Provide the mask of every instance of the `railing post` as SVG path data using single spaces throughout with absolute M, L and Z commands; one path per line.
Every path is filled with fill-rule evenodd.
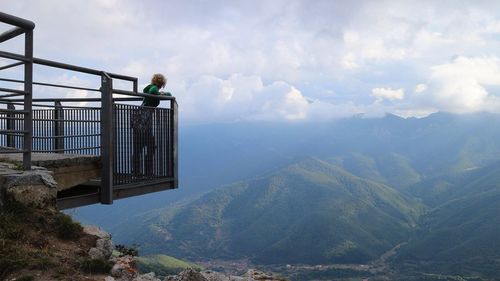
M 101 203 L 106 204 L 113 204 L 113 134 L 113 107 L 112 90 L 113 86 L 111 77 L 107 73 L 103 72 L 101 76 L 101 110 L 100 114 L 101 120 L 101 148 L 102 170 L 101 182 L 100 199 Z
M 135 80 L 133 82 L 133 92 L 136 92 L 137 94 L 138 90 L 138 80 L 136 77 Z
M 33 133 L 32 107 L 33 73 L 33 29 L 27 29 L 25 32 L 25 56 L 27 60 L 25 63 L 24 72 L 24 88 L 25 92 L 24 101 L 24 110 L 27 112 L 24 117 L 24 130 L 28 132 L 24 136 L 24 148 L 25 152 L 23 154 L 23 166 L 24 170 L 31 170 L 32 139 Z
M 178 173 L 178 107 L 177 103 L 175 99 L 171 100 L 172 117 L 171 122 L 172 122 L 171 127 L 173 130 L 171 143 L 172 143 L 172 152 L 173 167 L 174 187 L 174 188 L 178 188 L 178 180 L 179 182 Z
M 9 130 L 15 130 L 15 114 L 13 113 L 7 113 L 6 125 L 6 129 Z M 15 148 L 15 139 L 13 134 L 8 133 L 7 136 L 7 147 L 11 148 Z M 7 105 L 7 109 L 11 110 L 15 110 L 15 106 L 12 103 L 8 103 Z
M 63 139 L 64 133 L 64 113 L 61 102 L 57 99 L 54 103 L 55 107 L 54 114 L 54 148 L 57 153 L 64 153 L 64 137 Z

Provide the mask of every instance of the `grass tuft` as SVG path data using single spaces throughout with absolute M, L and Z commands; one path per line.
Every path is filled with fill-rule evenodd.
M 92 259 L 84 258 L 79 261 L 79 267 L 83 272 L 90 273 L 109 273 L 112 267 L 110 262 L 102 259 Z
M 55 227 L 57 234 L 59 238 L 67 240 L 71 239 L 75 239 L 79 238 L 83 234 L 83 230 L 82 226 L 78 223 L 73 221 L 71 217 L 67 215 L 62 213 L 59 213 L 55 215 L 54 220 Z
M 29 275 L 25 275 L 27 276 L 23 276 L 16 279 L 16 281 L 31 281 L 35 280 L 33 276 Z

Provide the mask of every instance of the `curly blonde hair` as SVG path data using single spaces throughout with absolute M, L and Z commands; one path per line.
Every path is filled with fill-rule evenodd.
M 164 75 L 157 73 L 152 76 L 151 83 L 159 87 L 159 88 L 163 88 L 166 84 L 167 80 Z

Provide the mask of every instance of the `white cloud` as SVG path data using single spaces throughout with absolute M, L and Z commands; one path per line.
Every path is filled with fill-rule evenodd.
M 488 86 L 500 86 L 500 60 L 496 57 L 477 57 L 471 58 L 459 56 L 449 63 L 433 66 L 431 69 L 431 74 L 429 84 L 429 89 L 422 93 L 423 95 L 420 100 L 421 103 L 432 106 L 440 110 L 459 113 L 482 111 L 496 111 L 500 110 L 499 97 L 489 93 L 487 89 Z
M 199 123 L 214 122 L 220 122 L 250 120 L 272 120 L 285 121 L 302 120 L 307 118 L 309 103 L 299 90 L 284 82 L 280 81 L 267 85 L 263 83 L 260 77 L 254 76 L 245 76 L 240 74 L 236 74 L 226 79 L 222 79 L 212 76 L 204 76 L 187 88 L 177 88 L 177 94 L 181 102 L 181 117 L 188 121 Z
M 426 89 L 427 91 L 427 85 L 423 84 L 418 84 L 415 88 L 415 93 L 421 93 L 425 91 Z
M 400 88 L 401 89 L 383 88 L 374 88 L 371 95 L 376 98 L 380 101 L 384 100 L 384 99 L 392 101 L 395 100 L 402 100 L 404 97 L 404 89 Z
M 182 1 L 116 1 L 90 0 L 85 2 L 53 0 L 40 1 L 22 0 L 12 1 L 0 0 L 3 11 L 35 21 L 35 56 L 139 77 L 140 85 L 148 83 L 152 73 L 164 73 L 169 79 L 166 89 L 179 97 L 179 103 L 186 120 L 227 121 L 256 119 L 273 120 L 319 120 L 363 112 L 371 116 L 387 111 L 419 115 L 434 110 L 465 112 L 480 110 L 494 111 L 497 104 L 490 87 L 496 85 L 497 62 L 491 58 L 500 57 L 500 4 L 492 1 L 456 4 L 448 1 L 355 1 L 318 1 L 313 3 L 304 0 L 251 2 L 241 1 L 190 2 Z M 398 85 L 396 89 L 379 87 L 381 85 Z M 211 111 L 204 114 L 205 105 L 211 105 Z M 463 59 L 446 63 L 452 56 Z M 44 76 L 37 72 L 35 80 Z M 406 93 L 403 89 L 416 89 Z

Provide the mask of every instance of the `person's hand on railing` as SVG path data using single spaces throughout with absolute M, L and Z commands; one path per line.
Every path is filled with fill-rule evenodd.
M 166 92 L 160 91 L 160 95 L 171 96 L 173 95 L 169 92 Z

